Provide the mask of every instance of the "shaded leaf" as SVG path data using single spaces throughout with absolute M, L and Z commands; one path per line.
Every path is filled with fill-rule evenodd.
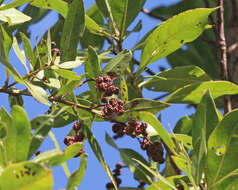
M 166 56 L 175 51 L 181 47 L 186 43 L 193 41 L 200 36 L 207 26 L 208 20 L 208 15 L 215 11 L 218 8 L 210 8 L 212 9 L 204 8 L 195 9 L 186 11 L 175 16 L 169 19 L 158 26 L 147 38 L 145 42 L 146 43 L 142 52 L 141 63 L 137 71 L 137 75 L 143 71 L 146 66 Z
M 204 93 L 209 89 L 210 89 L 211 95 L 213 99 L 215 99 L 221 96 L 227 94 L 228 95 L 238 94 L 238 86 L 230 82 L 226 81 L 207 81 L 209 82 L 196 83 L 189 85 L 183 87 L 178 89 L 169 96 L 165 101 L 169 103 L 187 103 L 198 104 L 201 100 Z
M 77 55 L 77 49 L 80 37 L 83 34 L 85 26 L 85 20 L 84 5 L 83 0 L 73 0 L 73 1 L 70 5 L 64 25 L 61 40 L 60 46 L 61 52 L 61 57 L 63 62 L 67 61 L 71 61 L 75 59 Z
M 8 60 L 8 55 L 12 45 L 12 36 L 9 34 L 8 33 L 6 29 L 3 25 L 0 25 L 0 38 L 2 39 L 0 45 L 0 54 L 3 58 L 4 59 L 8 61 L 9 59 Z
M 75 74 L 78 74 L 74 72 L 69 70 L 63 69 L 54 69 L 55 72 L 60 76 L 66 79 L 73 80 L 82 80 L 83 77 L 82 76 L 78 76 Z
M 0 6 L 0 11 L 5 10 L 12 8 L 14 8 L 22 5 L 27 3 L 31 1 L 32 0 L 15 0 L 15 1 L 1 7 Z
M 74 81 L 69 81 L 61 88 L 60 89 L 56 95 L 58 96 L 61 95 L 67 94 L 71 92 L 78 86 L 82 84 L 82 81 L 80 80 L 72 80 Z
M 183 66 L 179 67 L 176 67 L 172 69 L 164 71 L 161 72 L 154 76 L 150 77 L 150 79 L 139 84 L 139 87 L 145 86 L 148 90 L 157 91 L 161 91 L 172 92 L 177 89 L 189 84 L 192 84 L 198 82 L 208 81 L 212 80 L 210 78 L 203 70 L 196 66 Z
M 120 85 L 120 90 L 123 102 L 126 103 L 128 102 L 128 89 L 124 76 L 123 75 L 119 78 L 121 78 Z
M 22 162 L 17 164 L 13 164 L 4 169 L 0 177 L 0 187 L 2 190 L 6 190 L 10 189 L 14 190 L 19 189 L 30 190 L 34 189 L 35 190 L 51 190 L 53 186 L 53 180 L 52 171 L 48 169 L 45 168 L 39 164 L 30 162 Z

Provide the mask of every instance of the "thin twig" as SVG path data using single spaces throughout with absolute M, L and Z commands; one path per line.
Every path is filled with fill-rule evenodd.
M 147 67 L 145 68 L 145 72 L 146 72 L 151 75 L 156 75 L 152 70 Z M 133 57 L 132 60 L 136 65 L 140 65 L 140 62 L 138 61 Z
M 218 36 L 218 42 L 220 50 L 220 65 L 221 79 L 224 80 L 228 81 L 228 77 L 227 60 L 227 50 L 225 37 L 224 24 L 224 7 L 223 0 L 218 0 L 218 6 L 220 6 L 220 8 L 217 14 L 217 18 L 218 30 L 219 31 Z M 224 96 L 224 115 L 232 110 L 231 100 L 230 96 Z
M 231 45 L 227 48 L 227 53 L 230 54 L 235 50 L 236 50 L 237 47 L 238 49 L 238 43 L 235 43 Z
M 161 16 L 153 14 L 153 13 L 148 10 L 144 8 L 141 10 L 144 14 L 145 14 L 156 19 L 158 19 L 162 21 L 168 20 L 167 19 Z

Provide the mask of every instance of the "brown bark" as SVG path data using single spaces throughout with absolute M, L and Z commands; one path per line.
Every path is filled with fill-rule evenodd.
M 238 0 L 228 0 L 227 2 L 226 0 L 227 6 L 228 20 L 227 24 L 228 28 L 226 32 L 226 36 L 228 49 L 228 64 L 230 80 L 235 83 L 238 84 L 238 49 L 236 44 L 238 43 Z M 238 95 L 236 95 L 232 97 L 232 104 L 233 108 L 237 108 L 238 106 Z

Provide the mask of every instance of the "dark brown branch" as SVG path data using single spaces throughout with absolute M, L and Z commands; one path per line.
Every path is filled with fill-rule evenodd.
M 28 91 L 24 90 L 10 89 L 1 88 L 0 91 L 0 93 L 6 93 L 10 95 L 16 96 L 23 95 L 27 96 L 31 96 L 31 95 Z
M 161 16 L 153 14 L 153 13 L 148 10 L 144 8 L 141 10 L 144 14 L 145 14 L 153 18 L 158 19 L 162 21 L 168 20 L 167 19 Z
M 217 17 L 218 31 L 218 41 L 220 52 L 220 65 L 221 79 L 224 80 L 228 81 L 229 77 L 228 79 L 227 59 L 227 50 L 225 37 L 224 24 L 224 7 L 223 0 L 218 0 L 218 6 L 220 6 L 220 8 L 218 11 Z M 232 110 L 231 100 L 230 96 L 224 96 L 224 115 Z

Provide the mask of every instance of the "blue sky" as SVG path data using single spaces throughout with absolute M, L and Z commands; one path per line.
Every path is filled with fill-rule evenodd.
M 88 163 L 85 176 L 79 188 L 80 189 L 105 189 L 105 184 L 110 181 L 106 173 L 93 154 L 87 142 L 85 144 L 85 150 L 89 156 L 88 157 Z M 120 161 L 120 154 L 104 142 L 105 132 L 107 131 L 112 137 L 111 126 L 112 124 L 104 122 L 94 123 L 92 130 L 100 144 L 106 161 L 110 168 L 114 168 L 116 162 Z M 172 105 L 171 107 L 161 112 L 162 116 L 162 124 L 166 129 L 173 128 L 180 117 L 193 113 L 194 109 L 186 109 L 184 105 Z M 144 36 L 143 35 L 159 24 L 158 20 L 150 18 L 142 13 L 138 17 L 131 26 L 131 28 L 142 18 L 142 30 L 138 33 L 133 34 L 124 42 L 124 47 L 129 49 Z M 37 36 L 41 37 L 45 32 L 48 29 L 53 26 L 57 19 L 57 14 L 54 11 L 39 23 L 34 25 L 29 29 L 32 31 L 31 42 L 34 45 Z M 26 111 L 30 119 L 35 117 L 40 114 L 44 114 L 48 108 L 45 106 L 40 104 L 28 97 L 24 97 Z M 55 179 L 54 189 L 66 188 L 67 179 L 60 165 L 54 169 L 54 181 Z M 124 148 L 131 148 L 139 152 L 143 155 L 146 154 L 140 150 L 138 142 L 134 139 L 127 137 L 116 141 L 119 147 Z M 136 187 L 139 184 L 134 180 L 132 175 L 129 170 L 125 168 L 122 174 L 122 186 Z M 72 124 L 63 128 L 53 129 L 53 131 L 62 149 L 64 149 L 63 139 L 71 128 Z M 147 0 L 147 1 L 144 7 L 150 10 L 159 5 L 168 5 L 172 3 L 178 2 L 178 0 Z M 11 49 L 10 56 L 10 63 L 14 65 L 20 73 L 24 74 L 24 69 L 20 62 L 16 57 L 14 52 Z M 78 168 L 80 164 L 80 158 L 69 160 L 67 163 L 70 170 L 72 172 Z M 166 59 L 161 59 L 149 67 L 156 72 L 158 72 L 158 65 L 169 68 Z M 43 151 L 54 149 L 54 145 L 50 138 L 47 138 L 40 149 Z M 0 94 L 0 105 L 5 107 L 9 112 L 8 96 L 5 94 Z M 153 93 L 148 91 L 144 91 L 144 97 L 148 98 L 158 97 L 158 93 Z M 85 8 L 88 9 L 94 2 L 94 0 L 85 0 Z M 4 78 L 0 78 L 0 85 L 4 83 Z M 2 65 L 0 65 L 0 72 L 4 71 Z M 138 59 L 139 55 L 137 55 Z

